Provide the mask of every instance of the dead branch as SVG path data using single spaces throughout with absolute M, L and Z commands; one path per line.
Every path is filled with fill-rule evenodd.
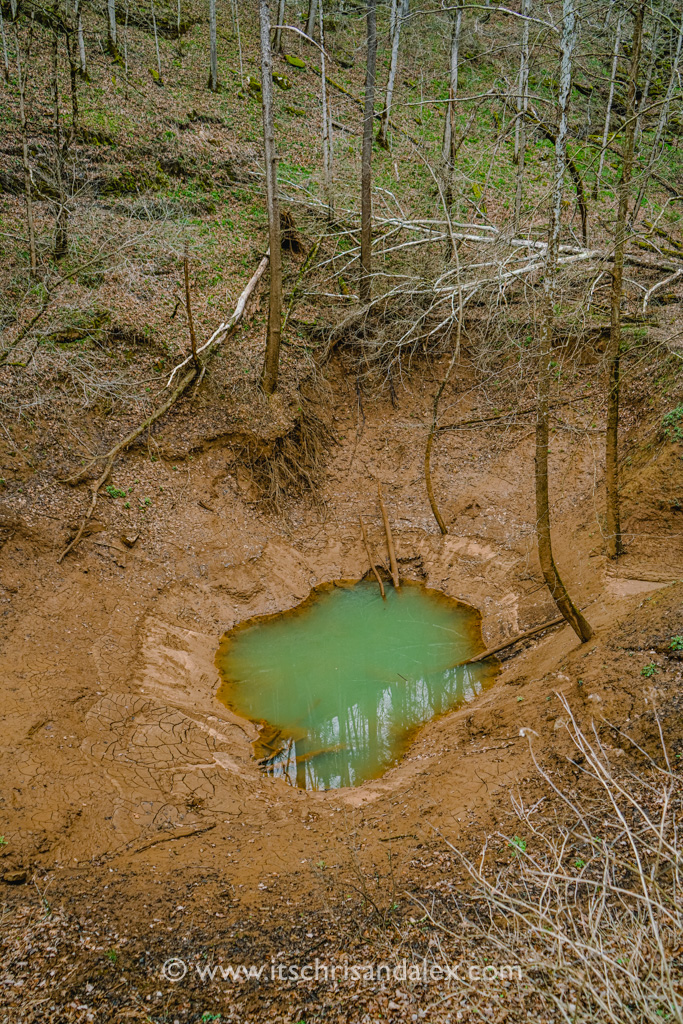
M 647 291 L 646 292 L 643 299 L 642 311 L 645 313 L 651 298 L 655 293 L 667 285 L 672 283 L 683 276 L 683 269 L 678 269 L 673 274 L 658 282 Z
M 359 514 L 359 519 L 363 540 L 370 565 L 371 569 L 377 580 L 380 590 L 382 598 L 386 600 L 386 597 L 383 583 L 376 568 L 374 560 L 372 557 L 366 532 L 362 518 Z
M 198 374 L 197 366 L 193 367 L 165 402 L 151 414 L 148 418 L 108 452 L 106 458 L 105 470 L 92 487 L 91 504 L 77 531 L 76 535 L 60 555 L 57 561 L 61 563 L 66 556 L 79 542 L 87 524 L 94 512 L 97 502 L 100 490 L 110 475 L 116 457 L 133 443 L 143 432 L 168 411 Z M 96 460 L 94 460 L 75 477 L 65 481 L 69 483 L 78 483 Z
M 547 629 L 566 622 L 565 616 L 558 616 L 538 626 L 523 632 L 499 645 L 488 649 L 483 652 L 464 661 L 458 663 L 456 667 L 477 663 L 486 659 L 514 645 L 520 641 L 531 637 Z
M 393 584 L 396 589 L 400 589 L 400 583 L 397 563 L 392 533 L 382 493 L 381 484 L 378 480 L 378 494 L 383 521 L 385 530 Z
M 241 294 L 234 311 L 229 320 L 221 324 L 206 342 L 197 349 L 197 356 L 211 347 L 216 346 L 228 338 L 234 331 L 243 317 L 248 299 L 249 299 L 266 269 L 269 261 L 269 253 L 267 253 L 261 261 L 256 271 Z M 191 354 L 173 368 L 166 386 L 170 386 L 176 374 L 193 360 Z
M 149 841 L 129 851 L 132 854 L 139 853 L 162 843 L 188 838 L 203 834 L 214 829 L 217 825 L 213 823 L 208 825 L 197 828 L 163 836 L 163 837 Z
M 117 457 L 134 443 L 139 436 L 170 409 L 199 374 L 199 383 L 203 377 L 205 370 L 198 357 L 199 352 L 206 350 L 211 344 L 217 344 L 234 331 L 243 316 L 247 301 L 256 286 L 268 263 L 268 255 L 262 261 L 240 296 L 234 312 L 228 321 L 221 325 L 208 341 L 198 349 L 194 342 L 192 354 L 175 367 L 169 379 L 169 385 L 178 370 L 189 363 L 193 363 L 192 368 L 185 375 L 169 397 L 138 426 L 104 455 L 95 457 L 75 475 L 64 482 L 74 485 L 82 481 L 94 465 L 102 459 L 106 460 L 104 470 L 91 489 L 91 502 L 74 538 L 70 542 L 58 558 L 59 564 L 79 542 L 87 524 L 94 512 L 101 489 L 107 481 Z M 189 278 L 186 271 L 186 284 L 189 312 Z

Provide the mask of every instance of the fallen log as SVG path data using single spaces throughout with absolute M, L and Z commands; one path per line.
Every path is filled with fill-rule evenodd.
M 480 662 L 510 647 L 523 640 L 531 637 L 547 629 L 568 621 L 562 616 L 558 616 L 540 625 L 523 632 L 499 645 L 488 649 L 481 653 L 468 659 L 458 663 L 455 667 L 463 666 Z

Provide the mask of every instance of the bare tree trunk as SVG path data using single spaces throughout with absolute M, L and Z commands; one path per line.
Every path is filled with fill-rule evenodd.
M 265 358 L 260 385 L 267 396 L 273 394 L 277 387 L 278 378 L 282 315 L 282 280 L 280 220 L 277 179 L 277 161 L 274 132 L 272 63 L 270 35 L 270 19 L 269 0 L 259 0 L 262 96 L 267 205 L 268 209 L 270 250 L 270 286 L 268 328 Z
M 620 518 L 618 455 L 618 438 L 620 382 L 621 304 L 623 289 L 624 250 L 626 241 L 630 186 L 633 168 L 637 82 L 642 44 L 642 36 L 645 6 L 644 0 L 640 0 L 635 12 L 629 77 L 627 86 L 626 109 L 621 175 L 618 187 L 618 207 L 615 236 L 614 263 L 612 275 L 610 340 L 608 353 L 609 381 L 607 400 L 606 446 L 605 480 L 606 484 L 606 540 L 608 556 L 613 559 L 623 553 Z
M 10 77 L 9 62 L 4 23 L 1 6 L 0 7 L 0 32 L 2 39 L 3 54 L 4 74 L 5 80 L 9 83 Z
M 361 272 L 359 294 L 361 302 L 366 303 L 370 301 L 371 293 L 372 252 L 372 198 L 371 194 L 372 172 L 372 157 L 377 44 L 376 21 L 376 0 L 366 0 L 367 22 L 367 60 L 364 111 L 361 180 Z
M 334 204 L 332 186 L 331 153 L 330 138 L 330 125 L 331 119 L 328 115 L 326 84 L 326 61 L 324 45 L 324 23 L 323 0 L 318 0 L 319 6 L 319 26 L 321 51 L 322 109 L 322 127 L 323 159 L 326 199 L 328 214 L 328 222 L 332 222 L 334 214 Z
M 513 230 L 516 235 L 519 231 L 523 191 L 526 150 L 526 116 L 528 105 L 529 47 L 529 19 L 532 9 L 532 0 L 522 0 L 521 12 L 523 17 L 520 63 L 517 104 L 517 117 L 515 129 L 515 161 L 517 166 L 515 200 Z
M 80 66 L 80 72 L 82 77 L 87 77 L 86 51 L 85 48 L 83 28 L 80 10 L 78 8 L 77 17 L 77 30 L 79 54 Z
M 201 370 L 201 364 L 198 356 L 196 338 L 193 319 L 191 303 L 190 277 L 189 268 L 189 246 L 185 240 L 183 265 L 186 302 L 186 311 L 190 336 L 192 359 L 193 364 L 198 371 Z
M 117 44 L 117 28 L 116 23 L 115 0 L 107 0 L 108 22 L 108 48 L 111 55 L 115 57 L 118 55 Z
M 20 108 L 20 118 L 22 141 L 22 158 L 24 174 L 24 182 L 27 216 L 31 274 L 35 276 L 37 272 L 35 233 L 32 199 L 32 182 L 29 158 L 28 135 L 25 98 L 25 91 L 26 83 L 22 75 L 21 55 L 18 35 L 15 21 L 15 37 L 19 94 Z
M 273 45 L 273 52 L 278 53 L 282 52 L 282 31 L 280 27 L 284 24 L 285 18 L 285 4 L 286 0 L 279 0 L 277 16 L 277 27 L 275 31 Z
M 78 134 L 79 126 L 78 87 L 78 66 L 75 55 L 72 36 L 74 27 L 70 27 L 65 36 L 67 56 L 69 65 L 70 81 L 70 90 L 72 110 L 71 128 L 67 145 L 68 148 L 75 143 Z M 77 1 L 74 10 L 74 16 L 78 20 L 78 0 Z
M 209 0 L 210 41 L 210 64 L 209 87 L 210 91 L 217 91 L 218 80 L 217 77 L 217 29 L 216 0 Z
M 311 38 L 313 38 L 315 25 L 316 21 L 317 5 L 318 0 L 309 0 L 309 7 L 305 32 Z
M 462 23 L 462 8 L 459 4 L 452 16 L 453 20 L 451 40 L 449 83 L 449 100 L 445 125 L 442 155 L 445 163 L 450 165 L 452 161 L 452 148 L 455 137 L 455 100 L 457 96 L 458 81 L 459 46 Z
M 648 99 L 657 57 L 657 45 L 660 28 L 660 23 L 657 19 L 654 26 L 649 63 L 644 86 L 638 108 L 639 119 L 636 128 L 635 141 L 636 147 L 642 132 L 642 123 L 641 116 L 647 106 Z
M 244 77 L 243 62 L 241 38 L 237 0 L 231 0 L 231 9 L 237 37 L 238 47 L 238 52 L 240 71 L 240 84 L 244 86 Z
M 128 0 L 125 0 L 125 10 L 124 33 L 123 45 L 124 53 L 124 65 L 125 87 L 125 98 L 128 99 L 128 34 L 129 12 L 129 5 Z
M 63 153 L 61 133 L 61 124 L 59 104 L 58 61 L 58 51 L 59 37 L 56 26 L 53 30 L 52 53 L 52 84 L 53 106 L 53 124 L 55 140 L 55 174 L 57 185 L 57 211 L 55 227 L 54 259 L 58 260 L 64 257 L 68 250 L 68 212 L 64 188 L 63 173 Z
M 563 0 L 559 105 L 560 121 L 555 146 L 555 166 L 549 236 L 544 277 L 544 309 L 541 327 L 538 378 L 535 471 L 537 532 L 539 560 L 545 581 L 558 608 L 584 643 L 593 635 L 591 627 L 574 604 L 561 579 L 553 557 L 551 541 L 548 477 L 549 402 L 551 374 L 552 340 L 554 321 L 554 310 L 564 177 L 566 168 L 566 151 L 568 127 L 568 108 L 571 89 L 572 57 L 577 31 L 573 0 Z
M 620 13 L 617 25 L 613 55 L 613 60 L 609 91 L 606 112 L 606 116 L 601 149 L 593 194 L 594 198 L 598 195 L 608 141 L 612 107 L 620 52 L 622 25 L 623 13 Z
M 384 148 L 388 148 L 387 132 L 390 120 L 398 62 L 400 38 L 400 34 L 403 20 L 407 13 L 409 0 L 395 0 L 392 10 L 393 20 L 392 45 L 390 64 L 387 86 L 385 104 L 380 124 L 380 130 L 378 136 L 378 142 Z
M 672 66 L 670 79 L 662 106 L 653 144 L 650 159 L 641 184 L 630 221 L 634 224 L 640 210 L 650 179 L 650 174 L 661 155 L 662 138 L 667 124 L 670 105 L 675 88 L 678 82 L 680 61 L 683 42 L 683 18 L 680 23 L 676 51 Z
M 154 0 L 151 0 L 151 10 L 153 25 L 153 31 L 154 37 L 158 79 L 157 80 L 158 85 L 163 85 L 163 80 L 161 68 L 159 43 L 158 40 L 158 33 L 155 12 L 155 7 Z

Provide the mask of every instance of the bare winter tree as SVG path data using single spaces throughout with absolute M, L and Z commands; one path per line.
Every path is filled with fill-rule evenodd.
M 58 60 L 59 36 L 56 24 L 53 28 L 52 53 L 52 83 L 53 105 L 53 120 L 55 147 L 55 176 L 57 187 L 57 211 L 55 225 L 54 259 L 58 260 L 64 257 L 68 250 L 68 210 L 64 182 L 64 148 L 62 142 L 62 135 L 59 102 L 59 73 Z
M 393 0 L 392 9 L 392 24 L 391 53 L 389 73 L 387 82 L 386 97 L 379 130 L 378 141 L 385 149 L 388 145 L 387 134 L 390 120 L 398 61 L 401 28 L 404 18 L 408 15 L 409 5 L 409 0 Z
M 282 31 L 281 27 L 284 23 L 285 17 L 285 4 L 286 0 L 279 0 L 278 4 L 277 21 L 277 25 L 274 36 L 273 45 L 273 52 L 278 53 L 282 52 Z
M 615 35 L 612 68 L 603 135 L 597 173 L 594 188 L 594 197 L 598 196 L 606 151 L 609 139 L 609 134 L 612 111 L 620 51 L 623 17 L 624 12 L 620 11 Z
M 117 45 L 117 36 L 116 15 L 115 0 L 107 0 L 108 24 L 108 48 L 113 57 L 118 54 Z
M 67 149 L 75 142 L 79 128 L 78 85 L 78 77 L 79 67 L 75 51 L 73 36 L 74 32 L 74 24 L 66 20 L 65 39 L 70 79 L 70 89 L 72 108 L 71 129 L 67 139 Z M 78 20 L 78 4 L 74 9 L 74 18 Z
M 15 37 L 19 98 L 22 145 L 22 159 L 24 174 L 24 183 L 30 258 L 30 266 L 32 275 L 37 274 L 37 265 L 34 218 L 33 213 L 31 172 L 29 157 L 28 132 L 28 125 L 26 113 L 26 78 L 22 73 L 22 67 L 21 52 L 16 24 L 15 21 Z M 27 66 L 29 56 L 31 39 L 30 34 L 27 49 Z M 31 35 L 33 30 L 33 19 L 31 25 Z
M 309 0 L 309 6 L 305 30 L 307 35 L 311 38 L 313 38 L 316 21 L 317 7 L 318 0 Z
M 328 222 L 332 221 L 334 214 L 334 203 L 332 185 L 331 121 L 327 104 L 326 75 L 326 61 L 324 31 L 324 23 L 323 0 L 318 0 L 319 6 L 319 25 L 321 56 L 321 84 L 323 163 L 325 182 L 325 193 L 328 217 Z
M 642 41 L 645 0 L 639 0 L 635 10 L 629 75 L 627 87 L 625 124 L 622 148 L 621 173 L 617 192 L 618 201 L 611 294 L 610 338 L 608 355 L 609 377 L 607 404 L 605 480 L 606 484 L 606 543 L 609 557 L 614 558 L 623 552 L 620 520 L 618 446 L 620 379 L 621 309 L 623 290 L 624 251 L 626 242 L 630 187 L 633 170 L 637 87 Z
M 517 118 L 515 128 L 515 161 L 517 166 L 514 215 L 514 234 L 518 233 L 520 224 L 526 153 L 526 115 L 528 107 L 529 49 L 529 20 L 532 10 L 532 0 L 522 0 L 521 9 L 522 19 L 522 32 L 517 103 Z
M 3 71 L 5 79 L 8 83 L 10 78 L 9 61 L 4 22 L 1 6 L 0 7 L 0 30 L 3 52 Z
M 80 7 L 80 3 L 77 3 L 75 9 L 75 15 L 77 22 L 77 32 L 79 53 L 80 73 L 83 78 L 86 78 L 88 73 L 87 71 L 86 54 L 83 27 Z
M 548 474 L 549 430 L 549 406 L 554 308 L 558 262 L 563 191 L 567 160 L 568 111 L 572 80 L 572 60 L 577 34 L 577 24 L 573 0 L 563 0 L 559 94 L 559 126 L 555 143 L 554 175 L 549 232 L 544 279 L 544 307 L 541 325 L 538 376 L 535 470 L 537 533 L 539 559 L 545 581 L 559 610 L 583 643 L 592 637 L 592 629 L 572 600 L 561 578 L 553 557 L 551 539 Z
M 630 221 L 634 224 L 645 196 L 651 173 L 662 153 L 664 132 L 668 122 L 670 106 L 676 86 L 679 85 L 679 72 L 681 56 L 683 45 L 683 17 L 679 26 L 676 49 L 666 93 L 661 108 L 650 157 L 647 169 L 643 177 Z M 639 112 L 643 106 L 641 101 Z
M 156 80 L 158 85 L 163 85 L 163 80 L 161 66 L 160 53 L 158 37 L 158 30 L 155 11 L 155 5 L 154 0 L 151 0 L 151 10 L 155 48 L 157 67 L 157 78 Z
M 268 323 L 265 358 L 261 379 L 262 390 L 269 396 L 275 392 L 278 380 L 282 317 L 282 276 L 279 205 L 277 179 L 277 161 L 274 132 L 272 60 L 270 33 L 270 17 L 269 0 L 259 0 L 262 101 L 264 136 L 264 147 L 270 250 L 270 287 Z
M 445 163 L 451 165 L 453 160 L 452 151 L 455 140 L 455 101 L 457 97 L 458 83 L 458 73 L 460 38 L 462 25 L 462 5 L 460 2 L 451 15 L 452 21 L 449 80 L 449 100 L 445 125 L 442 155 Z
M 214 92 L 217 91 L 218 83 L 217 58 L 217 28 L 216 5 L 216 0 L 209 0 L 210 51 L 210 62 L 209 89 Z
M 656 19 L 654 24 L 650 49 L 650 57 L 645 82 L 638 107 L 639 115 L 642 115 L 647 106 L 654 72 L 657 60 L 657 46 L 661 24 L 659 19 Z M 636 128 L 635 142 L 637 143 L 642 133 L 643 125 L 642 117 L 639 116 L 638 122 Z
M 361 302 L 369 302 L 371 294 L 372 253 L 372 157 L 377 43 L 376 20 L 376 0 L 367 0 L 366 14 L 367 28 L 367 58 L 362 150 L 361 187 L 361 271 L 359 291 Z

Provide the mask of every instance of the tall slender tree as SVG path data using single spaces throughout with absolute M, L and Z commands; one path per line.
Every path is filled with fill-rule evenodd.
M 56 23 L 57 12 L 55 7 L 55 24 L 53 28 L 52 51 L 52 85 L 53 107 L 53 122 L 55 145 L 55 176 L 57 184 L 57 212 L 55 222 L 54 256 L 56 260 L 63 258 L 68 252 L 68 211 L 64 183 L 64 151 L 62 143 L 62 134 L 59 101 L 59 68 L 58 64 L 59 42 L 59 35 Z
M 76 140 L 79 129 L 78 83 L 78 75 L 79 67 L 74 45 L 74 23 L 66 20 L 65 42 L 70 76 L 70 92 L 72 108 L 71 127 L 67 140 L 67 150 Z M 78 22 L 78 4 L 74 10 L 74 17 Z
M 282 31 L 281 27 L 284 23 L 285 17 L 285 4 L 286 0 L 279 0 L 278 4 L 277 19 L 277 24 L 274 35 L 273 46 L 273 52 L 278 53 L 282 52 Z
M 33 212 L 31 171 L 29 155 L 28 134 L 28 123 L 26 111 L 26 77 L 22 72 L 22 64 L 19 38 L 15 19 L 14 25 L 19 97 L 20 118 L 22 145 L 22 159 L 24 174 L 24 184 L 29 242 L 29 250 L 31 274 L 35 276 L 37 272 L 37 264 L 34 216 Z M 32 21 L 26 55 L 26 67 L 29 63 L 29 57 L 33 28 L 33 18 Z
M 606 481 L 606 536 L 607 551 L 610 558 L 618 557 L 623 551 L 620 516 L 618 450 L 620 382 L 621 308 L 623 290 L 623 273 L 629 202 L 634 156 L 634 144 L 636 125 L 637 82 L 641 55 L 645 0 L 639 0 L 635 9 L 629 74 L 627 87 L 626 106 L 620 177 L 617 193 L 618 201 L 611 293 L 610 339 L 608 353 L 609 378 L 607 403 L 605 482 Z
M 567 157 L 568 113 L 572 79 L 572 62 L 577 34 L 577 24 L 573 0 L 563 0 L 559 94 L 559 126 L 555 143 L 554 177 L 551 201 L 551 209 L 544 281 L 543 313 L 540 334 L 535 455 L 536 522 L 539 559 L 545 581 L 559 610 L 583 642 L 592 637 L 592 629 L 572 600 L 561 578 L 553 556 L 551 540 L 548 469 L 549 439 L 549 406 L 554 308 L 559 250 L 562 204 Z
M 317 7 L 318 0 L 309 0 L 309 6 L 305 30 L 307 35 L 311 38 L 313 38 L 316 21 Z
M 679 72 L 683 42 L 683 17 L 679 25 L 675 54 L 672 64 L 670 78 L 661 108 L 646 172 L 642 177 L 642 181 L 630 221 L 634 224 L 645 196 L 651 172 L 662 154 L 664 132 L 668 123 L 669 112 L 675 89 L 679 82 Z M 639 116 L 636 128 L 636 137 L 641 120 Z M 642 101 L 639 107 L 639 113 L 643 110 Z
M 107 0 L 108 26 L 108 48 L 112 56 L 118 56 L 117 43 L 116 7 L 115 0 Z
M 3 16 L 1 6 L 0 7 L 0 31 L 3 53 L 3 71 L 6 82 L 9 82 L 10 78 L 9 60 Z
M 376 20 L 376 0 L 366 0 L 367 54 L 363 131 L 361 179 L 361 272 L 359 294 L 361 301 L 365 303 L 370 302 L 371 292 L 372 254 L 372 159 L 377 43 Z
M 449 101 L 445 123 L 442 153 L 444 162 L 450 165 L 452 161 L 452 150 L 455 140 L 455 101 L 457 97 L 458 84 L 460 38 L 462 26 L 462 2 L 459 0 L 458 5 L 451 14 L 452 22 L 449 79 Z
M 77 32 L 79 55 L 79 70 L 81 77 L 86 78 L 88 74 L 87 70 L 86 53 L 82 19 L 80 7 L 80 3 L 77 3 L 75 9 L 75 15 L 77 22 Z
M 277 175 L 277 160 L 274 129 L 272 61 L 269 0 L 259 0 L 262 102 L 264 134 L 264 147 L 270 250 L 270 286 L 268 324 L 265 357 L 260 386 L 267 395 L 273 394 L 277 388 L 282 324 L 282 275 L 280 221 Z
M 620 52 L 623 17 L 623 12 L 620 11 L 615 35 L 612 67 L 602 142 L 594 188 L 594 198 L 598 195 L 609 137 L 610 126 Z
M 158 85 L 163 86 L 163 79 L 161 66 L 159 42 L 158 39 L 158 30 L 155 11 L 155 0 L 151 0 L 151 10 L 155 48 L 157 67 L 157 76 L 155 80 Z
M 650 48 L 650 57 L 646 74 L 645 83 L 641 93 L 638 109 L 639 116 L 635 136 L 635 144 L 637 145 L 642 133 L 643 123 L 642 115 L 646 108 L 647 108 L 652 80 L 657 60 L 657 47 L 661 22 L 657 17 L 654 23 Z
M 378 143 L 387 149 L 388 143 L 387 136 L 391 113 L 398 63 L 400 37 L 403 20 L 407 16 L 409 7 L 409 0 L 393 0 L 392 11 L 392 26 L 390 66 L 387 84 L 385 104 L 383 109 L 378 137 Z
M 517 109 L 517 116 L 515 128 L 515 161 L 517 165 L 513 231 L 517 234 L 520 225 L 526 153 L 526 117 L 528 106 L 529 50 L 529 20 L 532 9 L 532 0 L 522 0 L 521 6 L 522 22 L 522 34 L 520 52 L 520 66 L 518 84 Z
M 323 165 L 325 181 L 325 192 L 328 217 L 328 222 L 332 221 L 334 214 L 334 204 L 332 184 L 331 121 L 328 110 L 326 83 L 326 63 L 323 0 L 318 0 L 319 6 L 319 27 L 321 54 L 321 96 L 322 118 Z
M 218 86 L 217 53 L 217 27 L 216 0 L 209 0 L 210 51 L 210 60 L 209 89 L 216 93 Z

